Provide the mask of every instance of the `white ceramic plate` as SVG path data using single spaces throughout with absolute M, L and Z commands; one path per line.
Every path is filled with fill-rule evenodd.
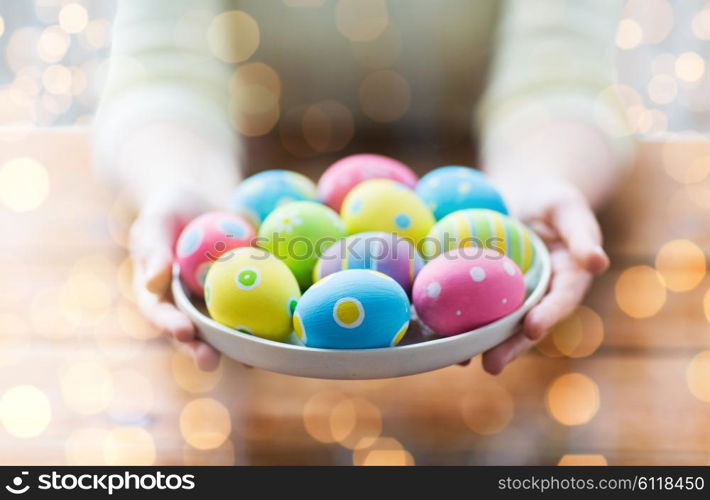
M 451 337 L 439 338 L 428 335 L 416 321 L 412 321 L 410 328 L 400 345 L 395 347 L 359 350 L 321 349 L 271 341 L 233 330 L 216 322 L 200 311 L 186 293 L 175 269 L 172 286 L 172 292 L 178 308 L 187 314 L 197 326 L 201 338 L 215 348 L 233 359 L 252 366 L 276 372 L 305 377 L 332 379 L 373 379 L 405 376 L 439 369 L 468 359 L 502 342 L 515 333 L 523 316 L 542 298 L 548 287 L 551 270 L 549 253 L 540 239 L 530 232 L 536 251 L 536 262 L 526 275 L 528 293 L 525 301 L 519 309 L 507 316 L 478 329 Z

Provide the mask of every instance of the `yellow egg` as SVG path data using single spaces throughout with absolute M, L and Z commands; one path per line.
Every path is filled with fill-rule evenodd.
M 300 297 L 300 290 L 295 277 L 283 262 L 261 248 L 244 247 L 225 254 L 210 267 L 205 280 L 205 300 L 209 314 L 217 322 L 240 331 L 275 341 L 285 341 L 292 331 L 293 312 Z
M 435 220 L 430 210 L 416 195 L 412 190 L 399 183 L 386 179 L 373 179 L 360 184 L 351 190 L 345 199 L 341 211 L 341 216 L 349 235 L 369 231 L 381 231 L 396 234 L 408 240 L 415 246 L 425 237 L 434 225 Z

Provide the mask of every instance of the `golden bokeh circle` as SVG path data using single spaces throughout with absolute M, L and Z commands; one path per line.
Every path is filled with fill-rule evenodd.
M 43 433 L 51 421 L 52 415 L 51 405 L 48 397 L 38 388 L 32 385 L 19 385 L 11 388 L 4 393 L 0 399 L 0 421 L 10 435 L 19 438 L 33 438 Z
M 411 98 L 411 93 L 409 84 L 400 74 L 392 70 L 379 70 L 369 73 L 363 80 L 359 89 L 360 104 L 364 114 L 374 121 L 379 122 L 391 122 L 400 119 L 409 109 Z
M 231 418 L 228 410 L 222 403 L 212 398 L 201 398 L 189 402 L 181 411 L 179 421 L 181 434 L 187 443 L 197 449 L 205 450 L 218 448 L 227 440 L 231 432 Z
M 598 386 L 592 379 L 585 375 L 578 373 L 568 373 L 556 378 L 547 389 L 546 398 L 546 406 L 549 414 L 559 423 L 569 426 L 576 426 L 586 424 L 596 415 L 600 405 L 600 399 Z
M 207 34 L 208 46 L 213 55 L 224 62 L 237 63 L 244 61 L 251 57 L 258 48 L 260 41 L 260 32 L 259 27 L 255 19 L 244 11 L 233 10 L 218 14 L 209 24 Z
M 103 454 L 106 465 L 119 466 L 149 466 L 154 464 L 156 459 L 156 449 L 153 437 L 147 430 L 139 427 L 131 427 L 127 426 L 114 428 L 106 434 L 103 443 Z
M 88 21 L 88 13 L 86 9 L 83 5 L 76 3 L 68 3 L 61 8 L 58 17 L 59 24 L 63 30 L 71 34 L 79 33 L 86 28 Z
M 591 308 L 584 306 L 580 306 L 566 318 L 558 323 L 551 329 L 549 337 L 555 347 L 556 351 L 563 355 L 573 358 L 580 358 L 589 356 L 595 352 L 601 344 L 604 338 L 604 326 L 602 318 Z
M 344 395 L 338 392 L 329 390 L 325 390 L 317 393 L 310 397 L 305 404 L 302 412 L 303 422 L 306 432 L 314 439 L 323 443 L 332 443 L 337 440 L 332 434 L 330 418 L 333 410 L 339 403 L 346 399 Z
M 665 243 L 657 253 L 655 261 L 656 270 L 661 274 L 667 288 L 675 292 L 685 292 L 693 289 L 705 278 L 706 268 L 706 259 L 703 251 L 692 241 L 685 239 L 677 239 Z
M 623 50 L 630 50 L 636 48 L 641 44 L 643 37 L 642 29 L 639 23 L 633 19 L 628 18 L 624 18 L 618 24 L 616 36 L 616 46 Z
M 693 357 L 686 370 L 686 382 L 691 393 L 699 400 L 710 404 L 710 349 L 699 353 Z
M 608 465 L 607 459 L 602 454 L 567 454 L 562 456 L 558 463 L 559 466 L 604 466 Z
M 356 449 L 353 453 L 353 465 L 360 466 L 411 466 L 415 465 L 414 459 L 410 452 L 405 449 L 401 442 L 394 438 L 390 437 L 380 437 L 373 441 L 368 447 Z
M 39 162 L 29 157 L 18 157 L 5 162 L 0 168 L 0 203 L 15 212 L 27 212 L 39 208 L 46 200 L 50 192 L 50 180 L 48 172 L 45 166 Z
M 379 408 L 370 402 L 362 398 L 348 398 L 339 402 L 332 408 L 329 419 L 330 433 L 335 441 L 348 449 L 356 449 L 370 446 L 379 436 L 382 430 L 382 420 Z
M 703 76 L 705 72 L 705 62 L 703 58 L 695 52 L 690 51 L 680 54 L 677 58 L 675 64 L 675 74 L 679 79 L 689 83 L 699 81 Z
M 662 307 L 665 303 L 667 294 L 663 278 L 655 269 L 649 266 L 641 265 L 631 267 L 622 272 L 616 282 L 615 289 L 615 295 L 617 303 L 621 310 L 633 318 L 646 318 L 654 316 Z
M 210 371 L 203 371 L 197 366 L 192 356 L 180 349 L 176 349 L 172 355 L 171 360 L 171 370 L 173 378 L 179 387 L 188 392 L 193 393 L 203 393 L 208 392 L 215 388 L 222 379 L 224 370 L 224 363 L 221 362 L 216 370 Z
M 384 0 L 339 0 L 335 7 L 335 15 L 336 25 L 341 34 L 351 41 L 366 41 L 375 39 L 380 36 L 387 26 L 389 21 L 388 10 Z
M 514 415 L 514 401 L 509 392 L 499 384 L 492 382 L 470 391 L 463 396 L 460 407 L 461 415 L 465 424 L 474 432 L 481 435 L 492 435 L 501 432 L 508 426 Z
M 354 133 L 354 122 L 352 114 L 348 108 L 338 101 L 332 100 L 325 100 L 308 107 L 302 117 L 302 128 L 304 137 L 308 145 L 314 150 L 320 152 L 329 152 L 342 150 L 350 141 Z

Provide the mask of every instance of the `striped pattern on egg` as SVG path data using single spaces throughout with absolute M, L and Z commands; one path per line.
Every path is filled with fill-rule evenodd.
M 494 211 L 485 209 L 468 209 L 455 212 L 445 217 L 434 226 L 422 244 L 422 256 L 427 259 L 432 259 L 444 252 L 461 247 L 477 246 L 495 250 L 509 257 L 525 273 L 531 268 L 535 260 L 535 250 L 528 229 L 518 221 L 510 217 Z

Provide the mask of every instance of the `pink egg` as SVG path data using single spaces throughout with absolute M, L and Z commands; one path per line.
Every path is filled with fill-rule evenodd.
M 517 309 L 524 302 L 525 288 L 523 276 L 518 266 L 509 258 L 496 251 L 474 247 L 465 247 L 444 253 L 425 265 L 418 275 L 413 286 L 412 299 L 419 318 L 428 327 L 439 335 L 448 336 L 460 334 L 488 324 L 509 314 Z
M 180 267 L 180 275 L 183 281 L 190 290 L 197 295 L 202 296 L 205 277 L 211 264 L 225 253 L 234 248 L 253 245 L 256 236 L 255 229 L 245 218 L 226 212 L 215 211 L 206 213 L 194 219 L 185 226 L 178 239 L 175 250 L 175 258 Z
M 386 178 L 394 180 L 410 188 L 414 189 L 418 180 L 416 174 L 406 165 L 392 158 L 376 154 L 355 154 L 344 158 L 332 164 L 323 174 L 320 178 L 317 187 L 318 196 L 321 201 L 339 213 L 344 198 L 353 187 L 364 181 L 375 178 Z

